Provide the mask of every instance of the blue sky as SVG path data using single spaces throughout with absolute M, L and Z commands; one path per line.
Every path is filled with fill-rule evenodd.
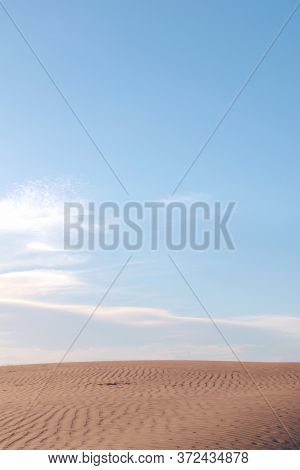
M 148 201 L 167 199 L 182 175 L 296 4 L 292 1 L 127 1 L 77 1 L 25 2 L 9 0 L 4 4 L 129 191 L 125 194 L 4 12 L 0 8 L 0 65 L 1 81 L 0 146 L 2 170 L 0 174 L 0 298 L 0 363 L 56 361 L 126 260 L 126 250 L 66 253 L 62 249 L 62 202 L 69 200 L 124 203 L 129 200 Z M 236 201 L 236 209 L 230 225 L 236 249 L 196 253 L 188 249 L 172 255 L 206 307 L 217 320 L 241 358 L 247 360 L 299 360 L 300 315 L 299 284 L 299 140 L 299 16 L 297 12 L 176 194 L 177 199 L 205 197 L 211 201 Z M 230 352 L 170 263 L 166 249 L 153 253 L 145 249 L 135 255 L 70 355 L 69 360 L 136 358 L 232 359 Z

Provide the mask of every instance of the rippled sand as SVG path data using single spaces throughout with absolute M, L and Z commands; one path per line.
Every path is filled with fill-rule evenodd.
M 5 449 L 183 449 L 288 449 L 300 444 L 300 363 L 245 363 L 257 386 L 240 364 L 235 362 L 161 361 L 148 361 L 126 362 L 117 362 L 72 363 L 60 365 L 10 366 L 0 367 L 0 448 Z

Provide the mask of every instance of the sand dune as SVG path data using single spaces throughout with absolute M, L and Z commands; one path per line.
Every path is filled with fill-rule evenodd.
M 106 362 L 61 364 L 55 371 L 55 365 L 7 366 L 0 368 L 0 449 L 160 449 L 275 449 L 291 449 L 300 444 L 300 363 L 246 363 L 247 367 L 261 391 L 259 392 L 241 365 L 235 362 L 152 361 L 134 362 Z

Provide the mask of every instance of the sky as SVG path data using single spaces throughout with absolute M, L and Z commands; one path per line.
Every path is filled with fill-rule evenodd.
M 299 97 L 299 32 L 300 10 L 295 14 L 175 194 L 173 190 L 272 41 L 295 6 L 295 1 L 179 0 L 149 1 L 83 0 L 46 2 L 5 0 L 3 4 L 13 20 L 0 7 L 0 110 L 0 364 L 59 362 L 75 336 L 105 293 L 105 299 L 65 360 L 164 359 L 235 360 L 232 352 L 207 315 L 211 315 L 241 360 L 266 361 L 298 361 L 300 352 L 299 247 Z M 235 202 L 236 206 L 229 225 L 235 249 L 196 251 L 188 248 L 170 253 L 165 246 L 154 252 L 145 247 L 134 254 L 121 247 L 116 251 L 90 250 L 65 251 L 63 241 L 63 202 L 76 201 L 80 203 L 114 201 L 122 206 L 129 201 L 175 201 Z M 96 148 L 96 144 L 127 190 L 127 195 Z M 170 254 L 197 296 L 197 300 L 170 260 Z M 131 253 L 132 258 L 111 289 L 107 291 Z

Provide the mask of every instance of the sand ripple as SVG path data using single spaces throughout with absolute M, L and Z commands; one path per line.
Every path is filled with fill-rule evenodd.
M 284 426 L 278 420 L 241 366 L 235 362 L 142 361 L 138 362 L 115 362 L 63 364 L 53 373 L 54 365 L 18 366 L 0 367 L 0 448 L 5 449 L 176 449 L 184 448 L 191 449 L 263 449 L 287 449 L 300 444 L 300 364 L 248 363 L 247 366 L 263 394 L 271 404 Z

